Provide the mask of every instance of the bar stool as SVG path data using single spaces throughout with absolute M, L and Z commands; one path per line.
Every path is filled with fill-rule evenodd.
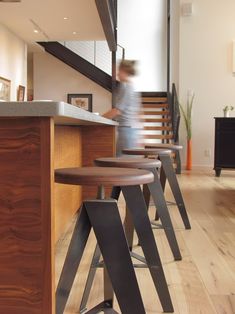
M 151 192 L 156 206 L 158 210 L 162 225 L 158 225 L 158 229 L 160 227 L 164 229 L 167 239 L 175 260 L 180 260 L 182 259 L 168 210 L 164 197 L 157 170 L 161 167 L 161 162 L 156 159 L 140 158 L 110 157 L 108 158 L 97 158 L 94 162 L 96 166 L 105 167 L 111 167 L 143 169 L 151 171 L 154 176 L 154 182 L 148 183 L 147 187 Z M 99 261 L 101 256 L 100 251 L 97 245 L 92 260 L 80 307 L 80 312 L 82 312 L 86 307 L 97 268 L 101 265 Z M 144 267 L 145 261 L 142 256 L 139 255 L 132 251 L 134 228 L 130 214 L 128 209 L 127 209 L 124 223 L 126 236 L 131 253 L 131 256 L 144 263 L 144 264 L 135 264 L 135 267 Z M 111 198 L 118 200 L 121 192 L 121 187 L 115 186 L 112 191 Z
M 175 153 L 176 158 L 177 162 L 176 174 L 180 174 L 181 173 L 181 169 L 180 152 L 183 148 L 183 146 L 181 145 L 168 143 L 164 144 L 160 143 L 155 143 L 157 144 L 147 144 L 146 143 L 145 148 L 153 148 L 166 149 L 170 150 L 174 153 Z M 163 171 L 163 174 L 160 175 L 162 176 L 161 181 L 163 189 L 164 191 L 165 186 L 166 178 Z
M 170 155 L 171 154 L 171 150 L 167 149 L 149 148 L 138 148 L 134 149 L 125 149 L 124 148 L 123 153 L 129 155 L 138 155 L 147 157 L 151 156 L 158 157 L 160 160 L 162 164 L 162 171 L 161 176 L 164 183 L 164 176 L 168 181 L 179 211 L 180 214 L 185 227 L 185 229 L 191 229 L 191 227 L 190 223 L 184 202 L 182 195 L 177 179 L 172 163 Z
M 173 312 L 173 308 L 161 263 L 152 231 L 141 189 L 139 184 L 147 184 L 153 181 L 154 178 L 152 173 L 146 170 L 96 167 L 87 167 L 85 168 L 71 168 L 57 169 L 55 172 L 55 180 L 57 183 L 87 186 L 97 186 L 99 191 L 97 199 L 87 200 L 83 202 L 74 230 L 65 260 L 56 293 L 56 314 L 62 314 L 66 305 L 69 294 L 92 227 L 93 227 L 97 240 L 111 284 L 105 287 L 105 301 L 95 307 L 86 313 L 93 314 L 102 312 L 107 313 L 117 313 L 113 308 L 112 286 L 118 301 L 122 314 L 146 314 L 132 263 L 128 246 L 117 206 L 116 200 L 104 198 L 104 185 L 120 186 L 124 195 L 131 213 L 134 225 L 144 252 L 145 258 L 149 265 L 151 274 L 155 281 L 161 302 L 165 311 Z M 138 208 L 134 207 L 138 201 Z M 141 220 L 141 225 L 139 221 L 139 215 Z
M 158 229 L 163 228 L 167 238 L 170 247 L 175 260 L 180 260 L 182 259 L 176 238 L 174 230 L 162 189 L 158 175 L 158 171 L 161 167 L 161 162 L 155 159 L 141 158 L 109 157 L 111 158 L 99 158 L 94 161 L 96 166 L 105 167 L 113 167 L 130 168 L 143 169 L 148 170 L 152 172 L 154 176 L 154 181 L 146 185 L 149 191 L 153 198 L 154 203 L 158 212 L 162 225 L 157 225 Z M 112 197 L 118 200 L 120 193 L 120 187 L 113 187 Z M 133 238 L 133 232 L 134 231 L 130 230 L 130 239 L 127 235 L 127 239 L 129 238 L 129 246 L 132 246 Z

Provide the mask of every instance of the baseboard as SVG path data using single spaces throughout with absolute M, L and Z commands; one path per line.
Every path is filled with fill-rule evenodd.
M 213 169 L 213 165 L 203 165 L 197 164 L 199 165 L 193 164 L 192 166 L 192 170 L 196 170 L 201 171 L 199 170 L 208 171 L 214 171 Z M 186 164 L 183 164 L 182 166 L 182 170 L 186 170 Z

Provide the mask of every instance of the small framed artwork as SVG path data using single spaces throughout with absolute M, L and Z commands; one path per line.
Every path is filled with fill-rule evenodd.
M 0 77 L 0 101 L 10 101 L 11 82 L 11 81 L 2 77 Z
M 92 112 L 92 94 L 68 94 L 67 97 L 67 101 L 68 103 L 83 109 L 88 111 Z
M 19 85 L 17 93 L 17 101 L 24 101 L 25 93 L 25 87 L 21 85 Z

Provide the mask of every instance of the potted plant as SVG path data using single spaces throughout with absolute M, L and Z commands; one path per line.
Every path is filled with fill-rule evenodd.
M 224 113 L 224 117 L 229 117 L 230 115 L 230 110 L 231 112 L 234 108 L 235 107 L 231 106 L 226 105 L 223 109 Z
M 179 104 L 181 111 L 183 115 L 184 120 L 187 134 L 187 153 L 186 168 L 187 170 L 191 170 L 192 168 L 192 110 L 195 94 L 192 94 L 191 97 L 187 96 L 187 101 L 186 108 L 185 108 L 180 104 Z

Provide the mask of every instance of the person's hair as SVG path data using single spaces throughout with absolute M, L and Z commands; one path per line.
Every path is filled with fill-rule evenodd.
M 122 60 L 119 65 L 119 69 L 125 71 L 128 75 L 133 76 L 135 76 L 137 71 L 136 70 L 136 63 L 138 63 L 134 60 Z

